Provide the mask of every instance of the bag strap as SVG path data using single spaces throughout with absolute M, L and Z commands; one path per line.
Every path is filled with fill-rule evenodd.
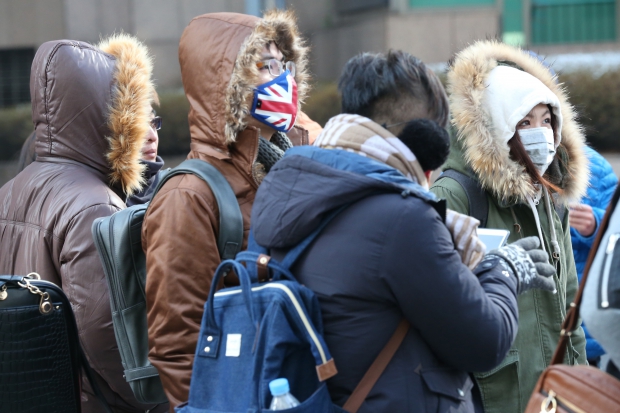
M 552 359 L 550 364 L 562 364 L 565 354 L 568 341 L 574 330 L 579 326 L 580 308 L 583 292 L 589 272 L 601 242 L 608 227 L 610 218 L 617 204 L 620 197 L 620 186 L 617 187 L 607 208 L 604 216 L 599 226 L 597 234 L 592 244 L 579 286 L 579 288 L 562 324 L 560 338 Z
M 94 378 L 93 371 L 78 340 L 78 346 L 79 356 L 85 375 L 91 386 L 96 397 L 100 402 L 105 412 L 106 413 L 113 413 L 111 408 L 107 402 L 100 388 L 96 382 Z
M 484 190 L 481 186 L 480 183 L 469 176 L 453 169 L 447 169 L 438 177 L 437 181 L 446 177 L 454 180 L 461 185 L 468 199 L 469 215 L 480 221 L 479 228 L 486 228 L 489 207 L 488 204 L 488 199 Z
M 343 409 L 350 413 L 356 413 L 363 403 L 371 390 L 374 386 L 393 357 L 403 341 L 410 327 L 409 322 L 403 317 L 392 336 L 371 365 L 353 392 L 344 405 Z
M 222 260 L 233 259 L 240 250 L 242 246 L 243 238 L 243 219 L 237 199 L 230 185 L 221 172 L 212 165 L 204 161 L 197 159 L 190 159 L 184 161 L 179 165 L 169 171 L 162 177 L 154 191 L 153 198 L 161 188 L 168 180 L 174 176 L 184 174 L 192 174 L 198 177 L 208 184 L 214 194 L 219 210 L 219 231 L 217 244 L 219 253 Z

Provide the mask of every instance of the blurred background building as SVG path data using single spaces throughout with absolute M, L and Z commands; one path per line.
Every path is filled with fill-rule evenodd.
M 192 18 L 203 13 L 226 11 L 261 15 L 262 11 L 275 7 L 296 9 L 300 28 L 312 47 L 311 66 L 316 84 L 304 110 L 321 124 L 340 110 L 335 82 L 348 59 L 362 51 L 384 52 L 391 48 L 404 50 L 420 58 L 438 71 L 453 54 L 477 39 L 497 38 L 514 45 L 520 45 L 548 57 L 567 85 L 573 101 L 581 111 L 590 142 L 600 150 L 620 151 L 620 119 L 617 115 L 620 104 L 610 93 L 617 95 L 620 88 L 620 40 L 618 32 L 620 9 L 616 0 L 0 0 L 0 161 L 14 160 L 22 142 L 31 132 L 29 84 L 30 66 L 36 49 L 45 41 L 66 38 L 96 43 L 101 38 L 120 31 L 134 34 L 148 45 L 155 58 L 155 78 L 162 104 L 158 111 L 166 118 L 161 133 L 161 154 L 184 154 L 189 146 L 189 132 L 187 128 L 187 102 L 183 94 L 178 59 L 178 43 L 184 29 Z M 580 62 L 582 67 L 568 71 L 562 69 Z M 0 185 L 5 181 L 0 164 Z
M 177 55 L 178 43 L 182 32 L 192 17 L 206 12 L 227 11 L 260 15 L 261 11 L 273 7 L 293 7 L 298 13 L 300 27 L 312 44 L 314 77 L 320 80 L 335 80 L 347 59 L 361 51 L 385 51 L 391 48 L 404 50 L 417 56 L 427 63 L 445 62 L 466 44 L 481 38 L 498 37 L 509 43 L 523 45 L 547 55 L 579 51 L 620 50 L 617 27 L 620 19 L 619 8 L 615 0 L 0 0 L 0 107 L 29 100 L 28 84 L 30 63 L 37 47 L 47 40 L 65 38 L 96 42 L 102 37 L 120 30 L 134 34 L 146 42 L 155 56 L 155 77 L 160 88 L 179 87 L 181 83 Z

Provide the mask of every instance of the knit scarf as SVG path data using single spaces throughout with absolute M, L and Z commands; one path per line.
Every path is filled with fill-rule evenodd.
M 395 136 L 386 129 L 366 117 L 350 114 L 342 114 L 329 119 L 323 131 L 317 138 L 313 145 L 327 149 L 339 149 L 358 154 L 386 164 L 401 173 L 407 179 L 419 185 L 428 191 L 429 185 L 419 162 L 409 148 Z M 478 265 L 484 256 L 485 246 L 477 237 L 476 230 L 480 222 L 473 218 L 448 209 L 446 216 L 446 226 L 451 233 L 457 250 L 464 264 L 473 269 Z M 401 182 L 394 182 L 402 186 L 407 186 Z
M 259 138 L 259 145 L 257 157 L 257 162 L 263 165 L 266 173 L 268 173 L 275 163 L 283 157 L 285 152 L 293 146 L 286 134 L 277 131 L 272 137 L 270 141 L 262 137 Z
M 428 182 L 418 161 L 413 153 L 395 136 L 386 129 L 369 119 L 358 115 L 342 114 L 329 119 L 323 131 L 314 142 L 314 146 L 330 149 L 341 149 L 356 153 L 386 164 L 401 172 L 405 177 L 427 189 L 428 189 Z

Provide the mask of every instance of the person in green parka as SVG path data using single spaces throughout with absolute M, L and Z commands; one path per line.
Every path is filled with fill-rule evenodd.
M 485 413 L 522 413 L 540 375 L 549 364 L 559 339 L 562 322 L 577 290 L 578 284 L 571 244 L 567 207 L 568 201 L 579 200 L 586 190 L 588 178 L 588 162 L 584 152 L 585 139 L 565 92 L 541 62 L 522 50 L 494 41 L 480 41 L 459 52 L 448 70 L 448 88 L 453 130 L 450 156 L 443 169 L 451 169 L 471 177 L 484 190 L 488 203 L 487 227 L 510 230 L 509 243 L 530 236 L 538 236 L 556 269 L 555 282 L 558 290 L 554 293 L 538 290 L 519 295 L 519 331 L 511 349 L 501 364 L 491 371 L 473 373 Z M 468 197 L 461 185 L 449 176 L 437 180 L 431 189 L 436 195 L 447 200 L 447 208 L 470 215 Z M 583 329 L 579 328 L 570 338 L 565 364 L 587 364 Z

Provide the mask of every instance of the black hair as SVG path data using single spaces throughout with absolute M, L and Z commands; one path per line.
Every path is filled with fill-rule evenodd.
M 427 118 L 433 120 L 443 127 L 447 127 L 449 112 L 447 96 L 439 79 L 422 61 L 406 52 L 390 50 L 387 54 L 375 53 L 363 53 L 353 57 L 346 64 L 339 79 L 338 88 L 342 97 L 342 112 L 366 116 L 376 121 L 380 118 L 392 115 L 403 120 L 415 118 Z M 414 102 L 414 105 L 403 105 L 403 102 Z M 392 121 L 399 120 L 392 117 Z
M 418 160 L 423 170 L 428 171 L 437 169 L 447 160 L 450 148 L 450 141 L 448 132 L 442 127 L 435 122 L 427 119 L 417 119 L 407 123 L 403 130 L 399 133 L 398 138 L 411 150 Z

